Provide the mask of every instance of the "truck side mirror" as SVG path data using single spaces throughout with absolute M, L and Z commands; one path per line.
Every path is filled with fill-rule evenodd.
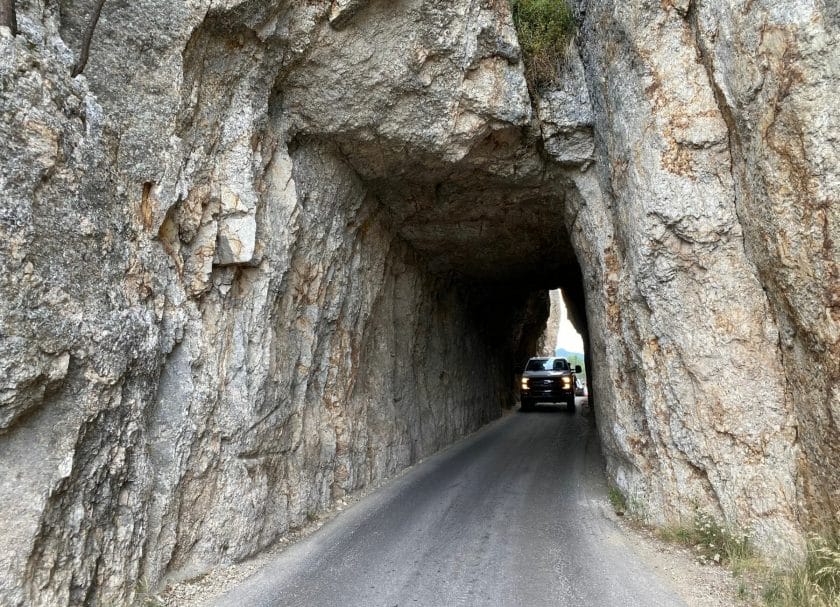
M 575 365 L 575 373 L 582 373 L 582 369 L 580 365 Z

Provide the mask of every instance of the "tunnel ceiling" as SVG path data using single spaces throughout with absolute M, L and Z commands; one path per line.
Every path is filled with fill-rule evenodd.
M 524 127 L 504 134 L 506 147 L 501 147 L 496 133 L 491 134 L 461 161 L 452 165 L 416 164 L 407 156 L 408 165 L 390 173 L 371 175 L 370 185 L 378 200 L 388 208 L 396 230 L 423 256 L 433 271 L 451 272 L 471 280 L 482 282 L 520 284 L 527 287 L 552 285 L 558 276 L 577 264 L 565 226 L 565 182 L 557 169 L 540 156 L 535 140 Z
M 442 5 L 424 2 L 414 11 L 395 7 L 392 17 L 374 21 L 359 19 L 352 33 L 331 27 L 319 31 L 322 37 L 309 55 L 277 84 L 285 126 L 302 145 L 313 142 L 331 146 L 350 164 L 379 202 L 387 208 L 395 230 L 421 255 L 433 271 L 454 273 L 472 281 L 523 285 L 529 288 L 558 286 L 557 280 L 577 265 L 566 227 L 565 196 L 570 183 L 564 170 L 590 162 L 586 157 L 558 163 L 546 149 L 547 134 L 528 93 L 510 23 L 499 21 L 492 9 L 476 8 L 471 26 L 482 30 L 476 45 L 437 39 L 440 30 L 416 25 L 452 19 L 452 13 Z M 567 104 L 582 117 L 564 127 L 592 142 L 583 102 Z M 372 40 L 403 40 L 401 44 L 372 44 Z M 392 11 L 383 4 L 377 10 Z M 464 31 L 465 41 L 473 35 Z
M 566 193 L 571 184 L 566 172 L 568 168 L 553 161 L 543 149 L 539 126 L 530 122 L 520 125 L 498 125 L 498 130 L 483 130 L 473 134 L 476 139 L 458 160 L 402 140 L 355 138 L 359 133 L 323 133 L 313 124 L 299 125 L 298 139 L 333 149 L 354 169 L 378 203 L 386 207 L 394 230 L 418 252 L 432 271 L 453 274 L 473 282 L 514 285 L 529 289 L 558 287 L 579 280 L 578 265 L 566 227 Z

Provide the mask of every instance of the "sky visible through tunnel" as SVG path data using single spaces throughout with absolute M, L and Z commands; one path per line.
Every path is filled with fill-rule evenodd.
M 559 302 L 559 312 L 560 320 L 556 337 L 555 345 L 555 349 L 563 349 L 569 352 L 584 353 L 584 348 L 582 338 L 576 330 L 569 320 L 565 304 L 562 295 L 562 291 L 558 289 L 550 293 L 552 305 Z

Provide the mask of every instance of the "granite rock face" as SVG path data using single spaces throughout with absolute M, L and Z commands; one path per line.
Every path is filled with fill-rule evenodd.
M 255 554 L 344 494 L 389 476 L 498 416 L 512 401 L 512 371 L 535 349 L 548 315 L 547 288 L 564 287 L 571 316 L 585 336 L 596 413 L 611 478 L 662 523 L 707 508 L 733 525 L 751 528 L 767 552 L 799 538 L 803 527 L 840 509 L 836 471 L 838 406 L 837 153 L 836 71 L 838 15 L 801 3 L 616 3 L 594 0 L 579 6 L 583 29 L 555 88 L 530 99 L 507 2 L 326 0 L 298 3 L 193 0 L 105 3 L 84 74 L 70 78 L 95 1 L 17 1 L 19 36 L 0 31 L 0 532 L 0 603 L 12 605 L 118 605 L 132 602 L 140 581 L 155 586 Z
M 554 290 L 549 293 L 550 301 L 550 314 L 545 324 L 545 328 L 540 338 L 534 355 L 539 356 L 554 356 L 557 343 L 558 333 L 562 321 L 561 312 L 561 306 L 562 296 L 560 290 Z
M 751 530 L 758 545 L 770 554 L 796 552 L 802 527 L 834 518 L 840 482 L 831 462 L 836 461 L 837 427 L 831 413 L 838 409 L 837 254 L 838 221 L 837 100 L 829 93 L 839 82 L 836 15 L 809 2 L 654 3 L 595 0 L 582 4 L 581 48 L 593 107 L 597 171 L 576 176 L 577 194 L 569 197 L 570 230 L 580 259 L 585 260 L 584 278 L 601 435 L 611 476 L 658 521 L 691 517 L 693 508 L 707 509 L 736 528 Z
M 717 6 L 710 2 L 699 5 L 692 21 L 696 44 L 729 130 L 737 208 L 744 230 L 746 248 L 764 288 L 779 329 L 779 356 L 785 370 L 785 395 L 793 408 L 801 452 L 798 503 L 804 508 L 803 519 L 822 524 L 840 521 L 840 488 L 835 463 L 840 460 L 840 265 L 840 116 L 836 92 L 840 79 L 840 14 L 837 3 L 763 2 Z
M 611 475 L 633 498 L 646 502 L 654 518 L 660 522 L 679 516 L 690 519 L 695 504 L 741 528 L 754 527 L 760 544 L 777 539 L 781 549 L 795 537 L 797 444 L 790 402 L 784 397 L 784 373 L 778 350 L 778 330 L 763 289 L 744 247 L 743 231 L 737 215 L 727 127 L 694 46 L 684 43 L 692 27 L 676 10 L 645 4 L 620 8 L 607 2 L 588 6 L 587 23 L 599 23 L 599 44 L 586 46 L 590 69 L 604 76 L 592 92 L 595 115 L 604 123 L 597 124 L 604 211 L 611 228 L 600 232 L 611 241 L 600 246 L 604 271 L 612 270 L 614 278 L 594 281 L 609 303 L 601 323 L 612 324 L 612 330 L 597 328 L 595 335 L 627 334 L 621 345 L 602 344 L 608 376 L 596 378 L 595 393 L 600 400 L 605 389 L 613 405 L 601 421 L 605 448 L 618 456 L 610 460 Z M 578 220 L 598 221 L 596 196 L 589 197 L 593 202 Z
M 411 2 L 382 22 L 361 3 L 270 4 L 153 1 L 105 4 L 84 75 L 70 78 L 92 2 L 18 3 L 19 37 L 0 36 L 2 164 L 2 313 L 0 431 L 0 536 L 0 596 L 4 605 L 113 605 L 131 602 L 142 579 L 152 586 L 256 553 L 344 494 L 393 474 L 496 417 L 510 401 L 511 327 L 524 298 L 494 299 L 485 288 L 428 269 L 429 264 L 405 240 L 381 192 L 400 189 L 402 175 L 415 174 L 418 192 L 433 192 L 442 175 L 463 161 L 481 174 L 488 160 L 464 159 L 494 133 L 529 125 L 531 111 L 509 18 L 473 3 Z M 379 35 L 377 46 L 352 48 L 342 31 L 356 20 Z M 536 153 L 526 180 L 549 183 Z M 345 147 L 358 143 L 359 153 L 350 159 Z

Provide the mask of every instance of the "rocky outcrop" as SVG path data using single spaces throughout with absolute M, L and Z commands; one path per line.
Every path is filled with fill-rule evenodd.
M 586 2 L 582 45 L 594 111 L 598 176 L 576 175 L 578 195 L 570 197 L 571 231 L 580 258 L 587 260 L 584 276 L 601 434 L 614 480 L 643 504 L 654 521 L 690 516 L 692 508 L 708 509 L 737 528 L 751 530 L 759 547 L 778 555 L 796 547 L 799 530 L 821 516 L 825 521 L 837 510 L 838 478 L 825 468 L 834 456 L 836 429 L 830 411 L 837 408 L 836 305 L 837 170 L 831 140 L 838 132 L 827 91 L 837 83 L 837 50 L 827 44 L 837 22 L 808 3 L 729 3 L 724 7 L 705 2 L 621 5 L 608 1 Z
M 822 525 L 840 522 L 840 484 L 834 463 L 840 458 L 840 253 L 840 152 L 836 143 L 840 130 L 836 92 L 840 78 L 840 51 L 836 43 L 840 30 L 837 4 L 814 5 L 806 2 L 788 2 L 781 5 L 741 3 L 726 7 L 702 3 L 690 17 L 696 45 L 729 132 L 737 211 L 743 227 L 747 252 L 757 271 L 779 329 L 779 359 L 785 370 L 784 394 L 793 409 L 801 455 L 797 498 L 805 522 Z
M 359 22 L 392 42 L 366 48 L 364 38 L 343 33 L 328 1 L 299 6 L 152 2 L 105 5 L 84 76 L 70 78 L 88 4 L 19 5 L 20 36 L 2 35 L 2 274 L 2 457 L 0 593 L 4 605 L 119 604 L 131 600 L 141 579 L 153 585 L 257 552 L 345 493 L 388 476 L 491 420 L 510 399 L 510 331 L 519 299 L 486 304 L 486 290 L 437 272 L 404 240 L 410 231 L 385 193 L 441 203 L 433 194 L 443 176 L 463 162 L 478 178 L 488 173 L 485 160 L 466 157 L 496 133 L 528 124 L 530 108 L 510 26 L 493 11 L 460 5 L 420 3 L 384 22 L 369 17 Z M 524 180 L 547 183 L 537 156 Z M 364 6 L 337 6 L 361 18 Z M 410 172 L 419 185 L 401 190 Z M 404 49 L 403 40 L 414 32 L 415 45 Z
M 590 5 L 588 20 L 610 19 L 608 27 L 599 26 L 599 45 L 588 45 L 590 68 L 605 77 L 592 91 L 599 132 L 605 198 L 611 229 L 599 231 L 611 241 L 600 246 L 604 269 L 615 275 L 598 282 L 596 288 L 613 291 L 602 323 L 612 323 L 612 330 L 596 330 L 597 335 L 628 334 L 624 348 L 604 343 L 610 377 L 596 379 L 596 395 L 608 389 L 615 404 L 601 425 L 607 449 L 619 455 L 609 460 L 613 477 L 636 499 L 643 500 L 656 520 L 691 516 L 692 506 L 710 510 L 740 528 L 754 527 L 760 544 L 778 540 L 780 550 L 796 538 L 796 433 L 789 402 L 784 398 L 784 373 L 778 354 L 778 331 L 761 284 L 746 253 L 735 201 L 727 128 L 694 46 L 682 43 L 691 25 L 674 9 L 648 6 L 624 13 L 605 3 Z M 638 19 L 650 26 L 637 28 Z
M 559 290 L 554 290 L 549 293 L 550 305 L 550 313 L 539 341 L 534 355 L 543 356 L 554 356 L 558 338 L 558 334 L 562 320 L 562 311 L 561 307 L 562 295 Z
M 0 386 L 0 603 L 12 605 L 122 604 L 131 601 L 141 580 L 154 587 L 260 551 L 336 498 L 396 472 L 490 420 L 512 402 L 511 373 L 533 350 L 547 315 L 547 288 L 564 287 L 571 315 L 590 345 L 587 367 L 610 476 L 659 522 L 687 516 L 698 506 L 753 532 L 767 551 L 798 538 L 805 525 L 839 510 L 835 470 L 838 394 L 836 157 L 837 112 L 830 111 L 837 51 L 827 44 L 838 18 L 789 0 L 786 5 L 623 4 L 594 0 L 581 6 L 582 31 L 555 88 L 530 100 L 507 3 L 438 0 L 274 2 L 105 2 L 83 76 L 71 77 L 94 1 L 18 2 L 18 36 L 0 27 Z

